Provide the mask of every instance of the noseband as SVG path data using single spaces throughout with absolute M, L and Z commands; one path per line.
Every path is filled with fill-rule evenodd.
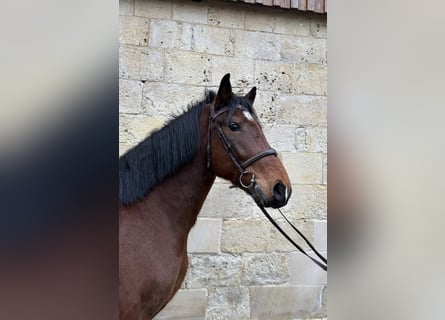
M 229 106 L 224 107 L 215 113 L 214 108 L 213 102 L 210 107 L 208 130 L 207 159 L 207 168 L 210 168 L 211 164 L 211 124 L 213 121 L 219 140 L 223 143 L 224 148 L 231 158 L 239 173 L 237 178 L 238 186 L 242 187 L 248 190 L 255 200 L 260 200 L 255 198 L 256 191 L 255 193 L 256 185 L 255 176 L 252 172 L 252 176 L 250 180 L 250 184 L 246 185 L 242 180 L 243 176 L 247 174 L 246 168 L 253 164 L 255 162 L 267 156 L 273 155 L 276 156 L 277 154 L 276 150 L 272 149 L 272 148 L 264 150 L 253 156 L 243 162 L 240 161 L 238 157 L 235 153 L 231 144 L 225 135 L 222 129 L 217 120 L 217 118 L 226 112 L 230 110 Z M 234 107 L 243 110 L 248 110 L 239 106 Z

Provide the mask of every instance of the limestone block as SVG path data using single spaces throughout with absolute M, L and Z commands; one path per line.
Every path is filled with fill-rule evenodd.
M 173 84 L 161 82 L 146 82 L 143 87 L 142 92 L 142 107 L 145 113 L 155 116 L 161 115 L 164 116 L 170 116 L 174 114 L 181 114 L 185 110 L 187 106 L 195 101 L 201 100 L 204 96 L 204 88 L 195 86 L 177 84 Z
M 244 14 L 243 10 L 239 10 L 239 8 L 235 6 L 229 6 L 217 3 L 211 3 L 208 8 L 208 24 L 223 27 L 229 28 L 240 29 L 244 28 Z
M 157 48 L 165 48 L 172 49 L 172 48 L 184 50 L 191 50 L 192 30 L 191 24 L 172 21 L 164 20 L 152 20 L 150 24 L 150 31 L 149 46 Z
M 279 209 L 287 216 L 287 217 L 293 220 L 298 221 L 305 221 L 302 219 L 305 219 L 305 215 L 303 211 L 297 207 L 298 203 L 297 194 L 301 192 L 300 187 L 300 185 L 295 184 L 293 185 L 292 186 L 292 193 L 289 200 L 287 205 Z
M 288 319 L 318 317 L 325 315 L 326 311 L 322 304 L 322 300 L 323 286 L 318 285 L 314 286 L 276 286 L 254 287 L 249 287 L 250 297 L 251 319 L 275 319 L 273 320 Z
M 235 56 L 238 57 L 265 60 L 273 60 L 277 61 L 280 60 L 280 43 L 276 35 L 269 33 L 250 31 L 245 31 L 237 30 L 235 33 Z
M 224 219 L 223 224 L 221 243 L 221 251 L 233 253 L 252 252 L 266 252 L 269 247 L 273 239 L 272 230 L 273 226 L 268 224 L 266 220 L 254 220 Z
M 249 8 L 245 10 L 245 29 L 248 30 L 266 32 L 272 32 L 274 27 L 274 23 L 275 19 L 273 14 L 271 14 L 271 10 L 267 8 Z
M 321 127 L 312 127 L 310 128 L 306 128 L 306 144 L 308 147 L 307 151 L 310 152 L 320 152 L 327 153 L 328 151 L 328 133 L 327 128 Z
M 172 50 L 167 53 L 166 57 L 165 78 L 167 82 L 198 85 L 208 85 L 210 81 L 210 65 L 211 67 L 210 57 L 204 54 L 200 54 L 186 51 Z
M 327 302 L 328 297 L 327 296 L 327 286 L 323 286 L 322 297 L 322 307 L 324 319 L 327 320 Z
M 119 15 L 133 15 L 134 13 L 134 4 L 135 0 L 119 0 Z
M 254 81 L 254 64 L 253 60 L 244 58 L 237 58 L 222 56 L 212 56 L 211 59 L 211 71 L 212 69 L 211 84 L 217 86 L 218 86 L 223 76 L 227 73 L 231 73 L 231 80 L 233 91 L 237 93 L 237 90 L 234 88 L 243 89 L 244 94 L 248 92 L 252 87 L 256 85 Z
M 190 1 L 173 1 L 173 20 L 189 22 L 196 23 L 206 24 L 207 22 L 208 9 L 206 5 L 204 5 Z
M 297 219 L 302 217 L 302 216 L 306 219 L 311 219 L 326 220 L 327 210 L 327 187 L 322 185 L 294 185 L 292 194 L 291 198 L 289 202 L 289 211 L 285 211 L 290 213 L 292 217 Z
M 276 122 L 277 110 L 277 98 L 280 93 L 268 91 L 259 90 L 261 91 L 257 91 L 257 94 L 254 106 L 261 123 L 273 124 Z
M 318 38 L 327 38 L 327 21 L 326 17 L 317 15 L 315 15 L 311 17 L 310 26 L 310 31 L 312 36 Z
M 293 249 L 281 235 L 269 223 L 251 198 L 240 191 L 236 189 L 229 189 L 227 184 L 215 184 L 212 189 L 200 213 L 199 217 L 226 218 L 243 218 L 235 220 L 225 220 L 223 227 L 222 244 L 221 251 L 229 251 L 242 252 L 238 245 L 251 247 L 252 252 L 257 252 L 279 250 L 292 251 Z M 306 211 L 308 211 L 308 216 L 315 217 L 323 217 L 326 212 L 326 193 L 325 189 L 315 191 L 305 186 L 294 185 L 292 195 L 287 206 L 280 209 L 301 228 L 302 228 L 309 238 L 313 238 L 312 223 L 302 224 L 302 219 L 306 218 Z M 258 230 L 259 236 L 267 237 L 260 242 L 255 243 L 256 239 L 256 227 L 262 229 Z M 252 225 L 244 231 L 245 224 L 243 224 L 248 218 L 247 226 Z M 268 210 L 272 213 L 279 216 L 274 210 Z M 310 197 L 310 201 L 305 201 L 306 197 Z M 278 241 L 274 242 L 273 237 L 278 238 Z M 254 234 L 247 235 L 246 231 Z M 268 232 L 271 234 L 265 234 L 262 232 Z M 235 238 L 231 237 L 234 233 Z
M 199 52 L 212 54 L 219 55 L 229 56 L 233 56 L 234 50 L 234 31 L 230 29 L 220 28 L 202 25 L 194 25 L 193 28 L 192 44 L 194 52 Z
M 327 98 L 319 96 L 293 95 L 281 94 L 277 96 L 277 122 L 280 124 L 288 124 L 298 126 L 326 126 L 327 122 Z
M 269 253 L 253 254 L 247 253 L 242 255 L 243 262 L 242 285 L 245 286 L 266 285 L 271 284 L 283 284 L 288 282 L 289 278 L 289 266 L 288 253 Z
M 249 293 L 248 288 L 242 287 L 212 287 L 208 289 L 208 296 L 207 319 L 210 320 L 215 320 L 250 319 Z
M 281 62 L 261 61 L 255 61 L 255 81 L 258 85 L 258 90 L 265 90 L 277 92 L 281 93 L 282 92 L 290 93 L 293 89 L 293 82 L 295 81 L 294 66 L 292 63 Z
M 154 130 L 159 128 L 163 126 L 166 120 L 166 117 L 151 117 L 142 114 L 136 115 L 120 114 L 119 119 L 119 143 L 131 145 L 135 145 L 144 139 Z
M 198 218 L 195 224 L 189 233 L 187 247 L 187 252 L 194 253 L 219 253 L 219 245 L 221 233 L 222 221 L 221 219 Z
M 322 269 L 316 265 L 306 256 L 299 252 L 289 253 L 289 261 L 290 283 L 292 285 L 325 285 L 327 282 L 327 272 Z M 307 253 L 317 259 L 318 258 L 313 252 L 309 251 Z M 327 256 L 325 252 L 318 250 L 318 248 L 315 244 L 317 250 L 325 257 Z
M 295 147 L 297 151 L 302 152 L 307 151 L 308 147 L 307 148 L 306 137 L 306 128 L 304 127 L 297 127 L 299 128 L 295 129 Z
M 285 35 L 282 35 L 278 37 L 281 44 L 280 49 L 281 60 L 286 61 L 297 63 L 303 63 L 326 64 L 327 56 L 327 52 L 326 39 L 320 39 L 309 37 L 301 37 Z
M 300 94 L 317 95 L 327 96 L 327 69 L 326 65 L 312 64 L 299 64 L 295 66 L 295 74 L 298 76 L 294 77 L 295 81 L 293 87 L 295 92 Z
M 141 80 L 140 63 L 141 65 L 141 52 L 139 48 L 132 47 L 120 46 L 119 51 L 119 78 L 129 78 L 137 80 Z
M 263 216 L 261 212 L 251 197 L 241 190 L 237 188 L 229 188 L 230 184 L 224 183 L 215 183 L 212 188 L 207 198 L 199 215 L 201 217 L 224 218 L 259 218 Z
M 294 35 L 295 36 L 306 36 L 310 35 L 310 20 L 309 15 L 302 13 L 293 11 L 289 13 L 283 13 L 276 16 L 275 20 L 274 33 Z
M 153 320 L 179 319 L 183 319 L 206 320 L 207 294 L 207 289 L 196 289 L 194 290 L 179 290 L 172 299 L 166 306 Z
M 149 0 L 151 1 L 143 0 L 135 0 L 135 15 L 144 17 L 160 19 L 167 19 L 171 18 L 172 6 L 171 1 L 159 0 Z
M 137 45 L 142 46 L 147 44 L 148 38 L 148 19 L 143 17 L 129 16 L 120 16 L 119 19 L 120 43 L 123 44 Z
M 142 112 L 141 102 L 142 98 L 142 84 L 140 81 L 123 79 L 119 79 L 119 112 L 134 114 L 137 114 Z
M 327 169 L 328 163 L 327 155 L 324 155 L 323 160 L 323 180 L 322 184 L 325 185 L 327 185 L 327 171 L 328 173 Z
M 327 127 L 301 127 L 296 129 L 296 138 L 295 147 L 297 151 L 304 152 L 316 152 L 327 153 Z
M 162 80 L 164 72 L 164 54 L 162 50 L 158 50 L 141 47 L 133 47 L 122 45 L 119 51 L 119 77 L 128 79 L 156 81 Z
M 268 125 L 263 127 L 263 131 L 269 144 L 280 153 L 283 152 L 295 152 L 295 139 L 294 130 L 295 130 L 293 126 L 283 125 L 271 125 L 273 126 Z
M 240 256 L 227 254 L 215 255 L 203 255 L 191 254 L 189 261 L 189 273 L 187 281 L 190 288 L 215 287 L 222 287 L 239 286 L 241 281 L 242 267 L 242 261 Z
M 284 215 L 287 217 L 287 218 L 299 231 L 303 233 L 308 240 L 312 243 L 314 243 L 314 226 L 313 221 L 307 221 L 299 219 L 295 219 L 292 214 L 285 213 L 282 209 Z M 293 240 L 296 243 L 305 250 L 309 250 L 307 245 L 303 239 L 293 230 L 281 215 L 277 213 L 274 213 L 275 217 L 275 220 L 281 227 Z M 280 244 L 279 244 L 284 250 L 279 251 L 286 252 L 299 252 L 278 230 L 274 228 L 273 232 L 275 237 Z
M 282 155 L 284 164 L 290 179 L 293 184 L 322 184 L 322 154 L 308 153 L 295 153 L 283 152 Z
M 314 221 L 314 230 L 315 242 L 315 246 L 318 251 L 321 251 L 326 252 L 327 250 L 327 221 L 325 220 L 323 221 Z
M 247 220 L 241 219 L 227 219 L 223 220 L 223 226 L 221 240 L 221 252 L 237 253 L 250 252 L 250 253 L 269 252 L 274 252 L 276 251 L 285 252 L 296 250 L 275 228 L 265 217 L 260 220 L 255 220 L 251 219 Z M 309 238 L 314 238 L 310 236 L 313 232 L 302 231 L 309 235 Z M 270 211 L 273 216 L 277 214 Z M 300 224 L 296 224 L 302 229 Z

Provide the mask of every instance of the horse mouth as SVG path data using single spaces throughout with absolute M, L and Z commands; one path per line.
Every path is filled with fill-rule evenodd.
M 274 209 L 277 209 L 285 206 L 286 205 L 287 205 L 289 198 L 285 199 L 287 200 L 279 201 L 274 201 L 276 200 L 269 201 L 263 206 L 266 207 L 270 207 Z

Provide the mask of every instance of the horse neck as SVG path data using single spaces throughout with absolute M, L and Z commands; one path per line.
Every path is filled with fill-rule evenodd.
M 152 206 L 158 206 L 158 212 L 170 221 L 170 223 L 181 237 L 186 236 L 196 221 L 197 216 L 211 188 L 216 177 L 214 173 L 207 168 L 207 128 L 208 124 L 209 108 L 205 107 L 199 118 L 201 143 L 197 152 L 192 161 L 179 170 L 175 175 L 167 179 L 157 186 L 141 201 L 140 205 L 151 211 L 155 210 Z

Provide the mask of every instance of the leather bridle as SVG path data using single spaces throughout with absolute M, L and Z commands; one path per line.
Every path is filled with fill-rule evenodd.
M 305 255 L 321 268 L 327 272 L 327 259 L 320 254 L 309 241 L 285 216 L 278 208 L 278 210 L 285 220 L 305 241 L 315 254 L 319 257 L 320 261 L 311 256 L 287 234 L 265 209 L 263 203 L 267 203 L 267 199 L 264 195 L 262 191 L 258 186 L 256 182 L 254 173 L 253 172 L 248 186 L 242 180 L 243 176 L 249 173 L 246 169 L 255 162 L 267 156 L 277 156 L 277 153 L 275 149 L 271 148 L 264 150 L 253 156 L 243 162 L 241 162 L 235 153 L 229 141 L 223 131 L 217 120 L 218 117 L 227 112 L 233 107 L 228 106 L 222 108 L 217 112 L 214 111 L 214 106 L 213 102 L 210 106 L 208 129 L 207 158 L 207 168 L 211 168 L 211 124 L 214 124 L 219 139 L 222 143 L 224 148 L 231 158 L 238 171 L 238 176 L 236 180 L 239 187 L 245 188 L 268 219 L 288 241 L 290 241 L 299 251 Z M 248 111 L 245 107 L 239 106 L 235 106 L 234 108 Z
M 269 156 L 277 156 L 277 153 L 275 149 L 271 148 L 264 150 L 242 162 L 240 161 L 233 148 L 230 142 L 226 136 L 217 120 L 219 116 L 227 112 L 232 108 L 236 108 L 244 111 L 248 111 L 247 108 L 240 106 L 230 107 L 232 106 L 226 106 L 222 108 L 215 113 L 213 102 L 210 107 L 208 130 L 207 157 L 207 168 L 211 168 L 211 124 L 213 123 L 215 127 L 217 135 L 225 150 L 230 155 L 231 159 L 238 171 L 238 175 L 236 180 L 239 187 L 247 189 L 252 197 L 254 197 L 255 201 L 267 200 L 261 191 L 257 186 L 253 172 L 249 183 L 247 186 L 243 181 L 243 176 L 250 173 L 246 170 L 250 165 L 263 158 Z

